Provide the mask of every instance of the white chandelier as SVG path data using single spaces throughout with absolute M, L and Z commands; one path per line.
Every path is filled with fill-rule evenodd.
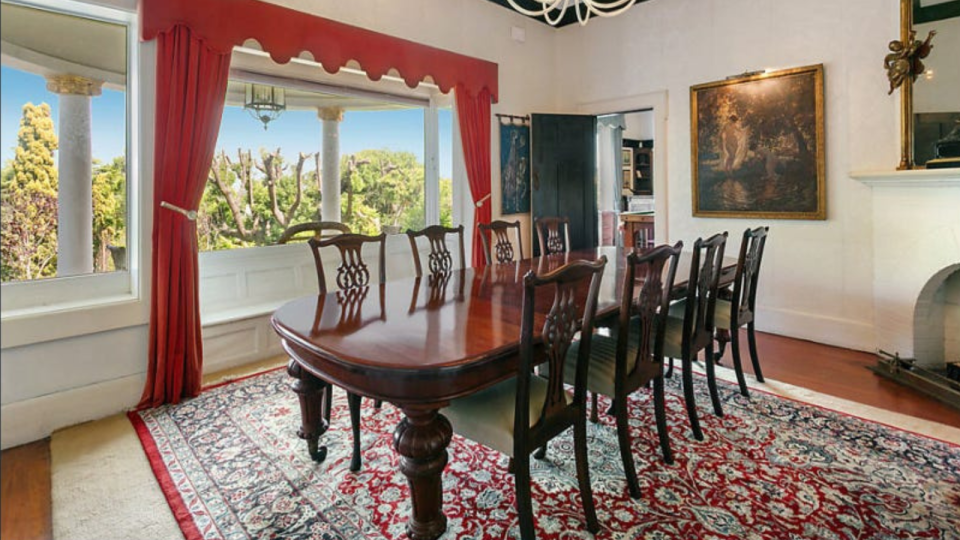
M 541 5 L 539 8 L 529 9 L 519 6 L 517 0 L 508 0 L 511 6 L 520 13 L 533 17 L 543 16 L 548 23 L 555 26 L 563 19 L 569 4 L 574 3 L 573 8 L 576 12 L 579 23 L 584 26 L 592 15 L 603 17 L 611 17 L 621 14 L 632 6 L 637 0 L 531 0 Z M 553 10 L 557 10 L 555 15 L 551 16 Z

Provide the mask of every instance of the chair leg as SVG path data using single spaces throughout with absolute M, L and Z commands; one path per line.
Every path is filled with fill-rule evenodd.
M 510 456 L 508 466 L 508 473 L 511 474 L 515 474 L 516 472 L 516 463 L 514 458 Z
M 713 347 L 711 341 L 705 350 L 705 358 L 708 387 L 713 407 L 716 415 L 720 417 L 723 417 L 722 405 L 720 400 L 715 371 L 715 367 L 713 359 Z
M 719 346 L 718 350 L 714 356 L 714 359 L 717 365 L 721 365 L 721 360 L 725 352 L 726 345 L 731 339 L 731 331 L 728 329 L 721 328 L 716 330 L 715 338 Z
M 592 392 L 592 404 L 591 408 L 590 421 L 595 424 L 599 422 L 598 411 L 598 395 L 596 392 Z
M 360 412 L 362 396 L 348 392 L 347 396 L 349 405 L 353 438 L 353 450 L 350 468 L 351 472 L 356 472 L 360 470 L 361 466 L 360 422 Z
M 614 401 L 616 407 L 615 416 L 616 421 L 619 446 L 621 456 L 627 481 L 628 491 L 631 497 L 635 499 L 640 498 L 641 494 L 635 468 L 629 431 L 629 425 L 627 413 L 626 400 L 619 400 Z
M 739 330 L 735 331 L 732 331 L 731 342 L 732 353 L 734 362 L 734 366 L 741 394 L 746 397 L 749 397 L 749 394 L 743 371 L 740 352 L 739 335 Z
M 382 405 L 382 400 L 378 399 L 376 399 L 374 403 L 374 408 L 379 409 L 381 409 Z
M 331 413 L 333 398 L 333 385 L 327 385 L 323 395 L 323 410 L 322 414 L 325 422 L 328 427 L 330 425 Z
M 536 459 L 541 460 L 545 459 L 547 454 L 547 445 L 546 443 L 542 446 L 533 454 Z
M 515 463 L 514 472 L 517 510 L 519 517 L 519 523 L 522 540 L 535 540 L 535 535 L 532 511 L 530 474 L 529 465 L 529 455 L 521 455 L 511 459 Z
M 581 412 L 578 420 L 574 427 L 574 440 L 578 479 L 582 502 L 587 523 L 587 528 L 589 532 L 596 534 L 600 529 L 593 498 L 592 489 L 590 482 L 587 449 L 586 423 L 583 413 Z
M 748 325 L 748 342 L 753 366 L 757 381 L 764 382 L 756 347 L 755 326 L 753 322 L 749 322 Z
M 701 428 L 700 428 L 696 406 L 692 375 L 692 359 L 684 358 L 683 363 L 682 383 L 685 403 L 695 440 L 703 441 L 704 437 Z
M 665 406 L 664 383 L 663 378 L 659 376 L 653 380 L 655 415 L 658 434 L 664 461 L 668 465 L 672 465 L 674 461 L 671 450 L 667 428 Z
M 674 364 L 674 359 L 669 357 L 668 368 L 665 374 L 665 378 L 671 378 L 673 374 Z

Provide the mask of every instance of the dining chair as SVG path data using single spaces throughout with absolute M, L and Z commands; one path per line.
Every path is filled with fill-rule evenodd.
M 564 386 L 566 356 L 579 329 L 592 328 L 606 256 L 594 262 L 578 260 L 546 274 L 537 275 L 532 270 L 524 276 L 521 316 L 519 361 L 516 376 L 472 395 L 455 400 L 441 412 L 449 419 L 454 432 L 510 456 L 516 489 L 516 500 L 522 540 L 535 539 L 531 499 L 530 454 L 572 426 L 578 481 L 588 529 L 592 534 L 599 531 L 589 476 L 586 441 L 586 384 L 592 332 L 584 332 L 579 343 L 572 396 Z M 549 365 L 546 375 L 534 373 L 534 366 Z M 541 328 L 534 329 L 535 321 L 548 309 Z
M 660 445 L 665 464 L 673 464 L 666 422 L 663 371 L 663 346 L 672 288 L 683 243 L 678 241 L 674 246 L 661 245 L 643 253 L 631 252 L 627 257 L 620 303 L 619 322 L 613 335 L 596 334 L 592 339 L 586 389 L 595 395 L 601 394 L 612 398 L 612 411 L 615 418 L 621 456 L 631 497 L 640 498 L 640 490 L 633 458 L 628 413 L 628 396 L 651 383 L 653 387 L 655 416 Z M 572 377 L 579 350 L 579 343 L 575 343 L 568 354 L 565 375 L 566 384 L 575 384 Z M 642 279 L 639 294 L 634 294 L 638 278 Z
M 422 277 L 422 270 L 421 259 L 417 242 L 417 238 L 424 236 L 428 239 L 430 250 L 427 257 L 428 261 L 428 268 L 431 274 L 447 273 L 453 270 L 453 257 L 447 245 L 447 235 L 456 235 L 459 246 L 459 269 L 466 268 L 463 235 L 463 224 L 453 228 L 440 225 L 432 225 L 417 231 L 410 229 L 406 231 L 414 258 L 416 277 Z
M 483 246 L 486 265 L 492 265 L 495 258 L 497 264 L 522 260 L 523 256 L 520 221 L 509 222 L 498 220 L 487 224 L 483 223 L 478 225 Z M 516 249 L 514 249 L 514 244 L 509 237 L 510 229 L 515 229 Z
M 723 415 L 716 383 L 713 348 L 714 316 L 725 245 L 728 232 L 715 234 L 706 240 L 698 238 L 694 244 L 689 277 L 684 298 L 671 305 L 665 331 L 663 357 L 671 359 L 665 377 L 672 376 L 674 358 L 682 359 L 682 383 L 685 403 L 694 436 L 698 440 L 703 440 L 703 435 L 699 422 L 693 386 L 692 367 L 693 362 L 701 350 L 705 350 L 707 379 L 709 390 L 715 413 L 719 416 Z
M 764 382 L 756 348 L 755 325 L 755 312 L 757 288 L 759 273 L 769 227 L 764 226 L 745 230 L 743 234 L 732 289 L 728 295 L 729 299 L 724 298 L 724 291 L 720 291 L 716 306 L 715 324 L 719 350 L 716 358 L 722 356 L 727 341 L 731 342 L 734 367 L 742 396 L 749 396 L 740 356 L 739 328 L 746 324 L 749 350 L 756 379 L 760 382 Z
M 570 251 L 569 228 L 569 217 L 536 217 L 534 222 L 537 233 L 541 255 L 551 255 L 559 253 L 566 253 Z
M 284 230 L 280 237 L 276 242 L 278 244 L 286 244 L 292 242 L 308 240 L 310 238 L 322 239 L 339 234 L 350 233 L 350 227 L 340 222 L 328 221 L 313 221 L 298 224 L 291 226 Z
M 338 250 L 340 263 L 337 268 L 335 281 L 341 292 L 349 296 L 350 291 L 360 290 L 369 286 L 371 279 L 370 269 L 362 257 L 363 247 L 368 244 L 378 244 L 379 255 L 378 268 L 378 280 L 381 285 L 385 282 L 385 251 L 386 235 L 371 236 L 351 233 L 345 233 L 326 239 L 310 238 L 308 242 L 314 257 L 320 294 L 325 297 L 328 292 L 321 248 L 334 247 Z M 327 447 L 319 447 L 318 439 L 329 426 L 332 403 L 332 385 L 299 368 L 299 364 L 292 360 L 287 372 L 297 379 L 293 385 L 300 398 L 302 421 L 298 436 L 307 440 L 309 453 L 315 461 L 320 462 L 326 458 Z M 350 471 L 358 471 L 361 466 L 360 435 L 360 418 L 361 396 L 347 391 L 353 439 L 353 450 Z M 318 407 L 318 396 L 322 391 L 322 426 L 307 426 L 308 409 Z M 376 406 L 381 406 L 378 399 Z

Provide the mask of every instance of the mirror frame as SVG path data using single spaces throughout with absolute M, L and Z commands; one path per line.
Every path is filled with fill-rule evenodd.
M 901 143 L 901 157 L 897 170 L 909 170 L 919 168 L 915 162 L 915 128 L 913 100 L 914 95 L 913 90 L 914 81 L 912 77 L 906 77 L 900 87 Z M 900 43 L 906 43 L 912 39 L 911 33 L 913 29 L 915 16 L 919 16 L 921 23 L 930 22 L 950 17 L 960 16 L 956 2 L 950 2 L 921 8 L 920 0 L 900 0 Z
M 901 140 L 901 158 L 896 170 L 909 170 L 915 168 L 914 155 L 914 127 L 913 104 L 913 81 L 912 77 L 906 77 L 900 87 L 900 94 L 901 104 L 900 108 Z M 913 28 L 913 18 L 914 0 L 900 0 L 900 37 L 901 43 L 907 43 L 911 38 L 911 32 Z

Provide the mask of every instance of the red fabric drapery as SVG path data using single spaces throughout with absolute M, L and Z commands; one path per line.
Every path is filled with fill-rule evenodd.
M 140 403 L 141 407 L 151 407 L 197 395 L 201 387 L 202 349 L 198 294 L 198 252 L 196 223 L 179 213 L 159 207 L 162 200 L 185 209 L 196 209 L 199 205 L 211 164 L 223 109 L 229 69 L 230 55 L 212 48 L 187 26 L 175 25 L 157 35 L 157 93 L 155 138 L 153 250 L 149 363 L 145 388 Z
M 473 233 L 472 266 L 477 267 L 483 266 L 485 262 L 482 251 L 482 242 L 477 224 L 490 222 L 492 214 L 490 200 L 491 184 L 490 136 L 491 130 L 491 95 L 484 89 L 475 94 L 458 85 L 456 89 L 456 104 L 465 164 L 472 197 L 476 204 L 474 222 L 472 229 Z
M 303 51 L 308 51 L 329 73 L 335 73 L 350 60 L 356 60 L 372 80 L 378 80 L 393 67 L 411 88 L 429 76 L 445 93 L 455 86 L 462 86 L 476 95 L 485 87 L 495 103 L 498 95 L 497 64 L 353 26 L 257 0 L 141 0 L 140 11 L 143 39 L 148 40 L 178 24 L 188 26 L 214 49 L 226 53 L 249 38 L 256 39 L 277 63 L 285 63 Z

